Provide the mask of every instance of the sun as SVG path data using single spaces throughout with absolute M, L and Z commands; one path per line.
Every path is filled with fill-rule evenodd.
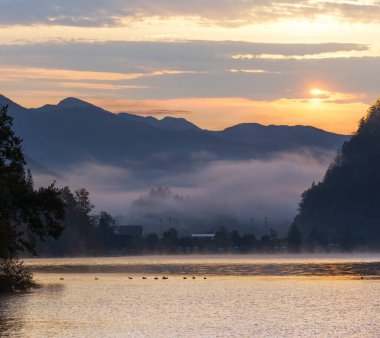
M 308 99 L 314 104 L 318 104 L 322 102 L 328 101 L 330 99 L 330 95 L 331 93 L 325 90 L 318 88 L 315 87 L 309 90 L 309 94 L 312 96 Z
M 314 88 L 310 90 L 310 94 L 314 96 L 320 96 L 326 94 L 326 91 L 316 88 Z

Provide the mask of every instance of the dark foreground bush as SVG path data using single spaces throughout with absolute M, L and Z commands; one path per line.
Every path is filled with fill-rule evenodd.
M 26 291 L 32 288 L 37 286 L 33 279 L 31 272 L 26 269 L 21 260 L 14 258 L 10 259 L 0 259 L 0 293 L 5 292 Z

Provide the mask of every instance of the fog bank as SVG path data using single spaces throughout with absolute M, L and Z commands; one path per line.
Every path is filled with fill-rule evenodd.
M 269 159 L 257 159 L 245 161 L 214 161 L 198 168 L 169 175 L 154 175 L 154 170 L 144 176 L 126 168 L 108 166 L 98 163 L 83 163 L 60 172 L 62 177 L 54 177 L 34 173 L 35 186 L 46 185 L 54 178 L 59 186 L 69 185 L 73 190 L 83 186 L 89 190 L 92 202 L 95 206 L 95 211 L 105 210 L 115 215 L 120 215 L 122 224 L 144 224 L 146 231 L 160 232 L 173 225 L 182 232 L 207 231 L 223 226 L 231 230 L 238 229 L 243 232 L 251 231 L 251 222 L 254 217 L 255 232 L 260 235 L 264 230 L 264 218 L 268 216 L 268 226 L 280 230 L 287 227 L 296 213 L 302 192 L 314 182 L 321 180 L 334 154 L 326 153 L 317 158 L 309 153 L 284 153 Z M 159 189 L 150 190 L 155 187 L 163 187 Z

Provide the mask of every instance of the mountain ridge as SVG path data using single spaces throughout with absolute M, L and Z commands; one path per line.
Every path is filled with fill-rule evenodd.
M 189 170 L 213 160 L 243 160 L 271 156 L 279 152 L 298 151 L 305 149 L 317 152 L 336 150 L 348 137 L 344 135 L 330 133 L 317 128 L 305 126 L 266 126 L 255 123 L 245 123 L 233 126 L 220 131 L 213 131 L 202 129 L 183 118 L 167 117 L 159 120 L 154 117 L 146 117 L 125 113 L 115 114 L 85 101 L 70 97 L 62 100 L 56 105 L 45 105 L 41 107 L 28 109 L 21 106 L 4 96 L 0 96 L 0 105 L 9 104 L 9 112 L 14 118 L 15 131 L 24 141 L 24 148 L 29 157 L 54 171 L 83 162 L 94 162 L 117 166 L 163 172 L 182 170 Z
M 148 119 L 154 121 L 162 121 L 175 120 L 184 122 L 195 127 L 195 129 L 213 132 L 221 132 L 229 130 L 229 129 L 244 126 L 251 126 L 272 127 L 307 128 L 323 132 L 334 135 L 344 136 L 347 137 L 347 135 L 327 131 L 323 129 L 308 125 L 295 124 L 297 125 L 272 124 L 266 125 L 255 122 L 244 122 L 233 125 L 220 130 L 211 130 L 202 128 L 187 120 L 181 117 L 166 116 L 161 119 L 159 119 L 153 116 L 144 116 L 127 112 L 122 112 L 114 113 L 86 101 L 73 97 L 67 97 L 61 100 L 56 104 L 46 104 L 40 107 L 34 108 L 26 108 L 5 96 L 0 93 L 0 105 L 8 104 L 12 108 L 18 107 L 19 109 L 26 110 L 31 110 L 38 111 L 50 109 L 50 110 L 60 108 L 77 108 L 90 107 L 101 110 L 108 113 L 124 117 L 127 119 L 143 120 Z

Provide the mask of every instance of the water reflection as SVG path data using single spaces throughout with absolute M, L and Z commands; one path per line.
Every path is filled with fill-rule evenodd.
M 21 294 L 6 294 L 0 296 L 0 337 L 13 337 L 15 332 L 19 332 L 23 325 L 23 314 L 25 306 L 25 295 Z
M 145 280 L 138 278 L 129 279 L 127 274 L 102 274 L 97 281 L 89 274 L 65 274 L 64 282 L 59 281 L 61 274 L 37 274 L 38 279 L 46 286 L 29 294 L 6 297 L 5 307 L 1 310 L 2 326 L 0 336 L 11 337 L 160 337 L 216 337 L 233 336 L 256 337 L 377 337 L 380 330 L 378 318 L 379 309 L 380 282 L 372 280 L 354 280 L 350 278 L 257 278 L 213 276 L 204 280 L 200 278 L 183 280 L 182 276 L 171 276 L 168 280 L 149 278 Z M 62 285 L 50 285 L 58 280 Z
M 323 260 L 319 261 L 313 260 L 296 261 L 288 260 L 268 260 L 248 259 L 243 256 L 239 258 L 234 257 L 233 259 L 225 258 L 204 259 L 198 258 L 180 260 L 182 259 L 168 257 L 156 258 L 152 260 L 149 258 L 132 259 L 127 257 L 123 258 L 92 258 L 76 260 L 73 261 L 69 259 L 28 261 L 27 263 L 34 272 L 45 273 L 123 273 L 170 274 L 230 276 L 338 276 L 361 277 L 365 276 L 378 277 L 380 274 L 380 260 L 358 261 L 339 260 L 335 261 L 329 260 Z
M 96 258 L 31 260 L 26 263 L 37 272 L 36 276 L 43 286 L 32 293 L 0 296 L 0 337 L 162 337 L 226 336 L 285 337 L 327 337 L 330 333 L 342 337 L 377 337 L 380 330 L 378 319 L 380 290 L 379 274 L 380 270 L 380 259 L 359 260 L 337 259 L 313 260 L 307 259 L 258 259 L 245 256 L 233 257 L 176 257 Z M 211 275 L 208 279 L 190 277 L 198 275 Z M 171 274 L 167 280 L 153 277 Z M 128 279 L 134 272 L 142 275 Z M 323 276 L 344 276 L 344 278 L 328 278 Z M 275 276 L 270 278 L 254 276 Z M 276 276 L 290 276 L 282 279 Z
M 64 285 L 60 284 L 45 284 L 43 287 L 27 293 L 4 294 L 0 295 L 0 337 L 23 337 L 24 335 L 19 333 L 24 331 L 25 327 L 29 324 L 26 319 L 28 317 L 28 313 L 30 309 L 30 299 L 35 297 L 37 293 L 39 296 L 48 295 L 48 298 L 53 297 L 57 299 L 64 289 Z M 33 314 L 38 318 L 39 313 Z

